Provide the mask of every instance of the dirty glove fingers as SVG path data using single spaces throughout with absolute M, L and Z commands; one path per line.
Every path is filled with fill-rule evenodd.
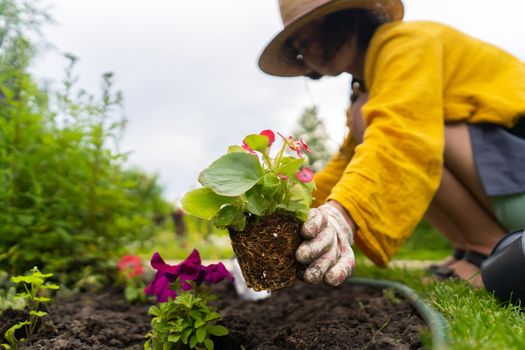
M 316 237 L 327 225 L 327 220 L 325 216 L 318 208 L 314 208 L 309 211 L 308 216 L 306 222 L 302 225 L 301 230 L 301 235 L 306 239 L 312 239 Z
M 302 243 L 299 247 L 296 252 L 296 257 L 299 262 L 304 264 L 308 264 L 320 256 L 337 243 L 337 236 L 332 227 L 327 227 L 317 235 L 314 239 L 308 240 Z
M 336 263 L 337 255 L 337 247 L 334 243 L 327 252 L 322 255 L 311 263 L 306 270 L 303 277 L 306 282 L 313 284 L 317 284 L 322 281 L 324 276 L 329 269 Z
M 342 254 L 335 265 L 329 269 L 324 278 L 325 283 L 331 286 L 337 286 L 344 282 L 346 279 L 350 278 L 353 273 L 355 266 L 355 257 L 353 252 L 351 249 Z

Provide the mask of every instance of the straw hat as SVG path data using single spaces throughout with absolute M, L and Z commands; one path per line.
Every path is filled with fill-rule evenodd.
M 289 57 L 290 53 L 285 46 L 288 39 L 302 27 L 311 22 L 332 13 L 342 10 L 355 8 L 358 9 L 364 9 L 373 11 L 384 17 L 388 21 L 402 20 L 404 13 L 404 7 L 400 0 L 279 0 L 280 11 L 284 29 L 274 37 L 266 47 L 260 57 L 259 62 L 259 67 L 266 73 L 277 76 L 288 76 L 288 77 L 305 75 L 304 67 L 295 63 L 295 58 Z

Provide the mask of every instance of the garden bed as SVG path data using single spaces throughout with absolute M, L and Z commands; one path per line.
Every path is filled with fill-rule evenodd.
M 224 318 L 223 324 L 230 329 L 230 335 L 216 339 L 216 349 L 240 349 L 241 344 L 246 349 L 417 349 L 422 348 L 420 333 L 427 326 L 407 301 L 398 299 L 394 294 L 374 287 L 347 285 L 337 288 L 314 286 L 297 283 L 287 289 L 275 292 L 268 299 L 257 301 L 243 301 L 237 299 L 232 284 L 223 283 L 215 288 L 218 298 L 215 302 Z M 32 344 L 25 345 L 22 349 L 80 349 L 142 349 L 145 334 L 149 331 L 150 318 L 147 314 L 147 305 L 128 305 L 118 293 L 102 293 L 98 294 L 83 294 L 71 299 L 59 301 L 49 308 L 49 315 Z M 1 324 L 9 320 L 0 318 Z

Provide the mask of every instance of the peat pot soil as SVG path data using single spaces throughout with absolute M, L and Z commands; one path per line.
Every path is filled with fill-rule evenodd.
M 345 284 L 341 287 L 310 286 L 298 281 L 288 288 L 273 292 L 270 298 L 256 301 L 241 301 L 236 298 L 233 285 L 225 282 L 215 287 L 218 298 L 214 303 L 223 316 L 223 324 L 231 330 L 229 335 L 215 339 L 215 349 L 240 349 L 242 345 L 246 349 L 268 350 L 281 349 L 328 349 L 332 350 L 345 349 L 422 349 L 420 332 L 427 329 L 424 323 L 408 302 L 398 299 L 391 293 L 384 293 L 381 289 Z M 98 294 L 81 294 L 72 299 L 59 301 L 49 308 L 49 314 L 32 343 L 23 345 L 22 349 L 54 350 L 115 349 L 142 349 L 143 337 L 150 329 L 146 305 L 128 305 L 119 294 L 113 293 Z M 10 320 L 0 317 L 0 324 Z

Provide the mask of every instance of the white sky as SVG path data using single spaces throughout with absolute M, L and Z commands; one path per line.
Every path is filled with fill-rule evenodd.
M 123 91 L 129 124 L 123 140 L 123 149 L 131 151 L 130 162 L 151 173 L 158 173 L 169 199 L 175 200 L 196 185 L 198 173 L 225 151 L 230 144 L 239 144 L 244 136 L 268 128 L 286 133 L 292 130 L 303 109 L 315 102 L 331 136 L 331 146 L 335 148 L 344 135 L 349 76 L 325 78 L 315 83 L 303 78 L 279 78 L 267 76 L 259 70 L 256 63 L 263 47 L 281 28 L 277 0 L 45 0 L 57 24 L 45 28 L 44 35 L 57 48 L 38 58 L 34 70 L 38 77 L 60 82 L 65 62 L 60 53 L 71 52 L 80 58 L 76 71 L 80 77 L 80 86 L 97 93 L 101 74 L 110 70 L 116 74 L 116 87 Z M 525 27 L 523 20 L 525 0 L 404 0 L 407 20 L 433 20 L 450 24 L 470 34 L 497 45 L 525 60 Z

